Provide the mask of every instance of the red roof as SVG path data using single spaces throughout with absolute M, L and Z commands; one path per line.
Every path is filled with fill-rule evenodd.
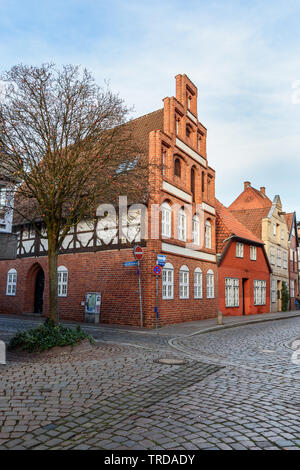
M 265 193 L 256 189 L 252 187 L 250 183 L 239 196 L 233 202 L 229 207 L 230 211 L 231 210 L 254 209 L 271 208 L 273 202 L 267 197 Z
M 216 222 L 217 249 L 218 253 L 222 252 L 224 248 L 224 242 L 228 237 L 234 236 L 238 238 L 242 238 L 246 240 L 264 245 L 264 242 L 257 236 L 253 233 L 245 226 L 222 204 L 216 198 L 216 213 L 217 217 Z
M 251 209 L 233 210 L 229 208 L 231 213 L 237 220 L 248 228 L 256 237 L 261 238 L 262 236 L 262 220 L 268 216 L 270 208 L 266 207 L 266 208 Z

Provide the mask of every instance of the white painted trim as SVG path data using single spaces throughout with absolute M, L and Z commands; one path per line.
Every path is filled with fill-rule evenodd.
M 173 254 L 185 256 L 201 260 L 207 261 L 216 262 L 216 256 L 211 254 L 182 247 L 163 242 L 162 245 L 162 251 L 168 252 Z
M 192 203 L 192 196 L 180 189 L 165 181 L 163 181 L 162 189 L 174 195 L 179 198 L 184 200 L 190 203 Z
M 202 209 L 210 213 L 215 215 L 216 213 L 215 208 L 203 202 L 202 205 Z
M 196 160 L 202 165 L 205 167 L 207 166 L 206 160 L 202 157 L 196 152 L 183 142 L 180 139 L 176 138 L 176 143 L 177 147 L 184 151 L 185 153 L 189 155 Z
M 188 109 L 187 111 L 187 115 L 193 122 L 197 124 L 197 119 Z

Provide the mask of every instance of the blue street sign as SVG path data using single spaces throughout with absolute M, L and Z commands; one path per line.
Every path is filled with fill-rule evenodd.
M 166 260 L 167 256 L 165 255 L 157 254 L 157 265 L 161 266 L 165 266 L 166 262 Z
M 133 261 L 125 262 L 123 264 L 124 267 L 138 266 L 138 260 Z

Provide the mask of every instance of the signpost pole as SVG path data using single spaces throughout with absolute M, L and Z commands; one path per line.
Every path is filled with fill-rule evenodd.
M 142 302 L 141 284 L 140 261 L 139 260 L 138 263 L 138 270 L 139 288 L 139 292 L 140 310 L 140 323 L 141 329 L 143 326 L 143 319 Z
M 159 316 L 158 309 L 158 282 L 159 276 L 156 276 L 156 305 L 155 309 L 156 317 L 156 329 L 158 333 L 158 320 Z

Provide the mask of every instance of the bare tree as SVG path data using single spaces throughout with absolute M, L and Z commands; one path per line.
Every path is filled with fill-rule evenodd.
M 95 208 L 101 202 L 112 202 L 118 194 L 127 194 L 134 200 L 140 200 L 146 186 L 145 181 L 147 166 L 145 158 L 141 154 L 131 134 L 130 127 L 126 122 L 129 111 L 118 95 L 112 93 L 107 86 L 104 90 L 98 86 L 89 72 L 76 66 L 68 65 L 58 69 L 52 64 L 45 64 L 40 67 L 17 65 L 2 76 L 4 84 L 0 102 L 0 141 L 2 148 L 0 163 L 13 178 L 21 181 L 16 193 L 15 210 L 20 220 L 31 222 L 39 236 L 48 239 L 49 292 L 50 317 L 57 322 L 59 318 L 57 271 L 58 253 L 69 230 L 81 220 L 95 217 Z M 46 236 L 42 229 L 38 222 L 43 222 L 46 228 Z

